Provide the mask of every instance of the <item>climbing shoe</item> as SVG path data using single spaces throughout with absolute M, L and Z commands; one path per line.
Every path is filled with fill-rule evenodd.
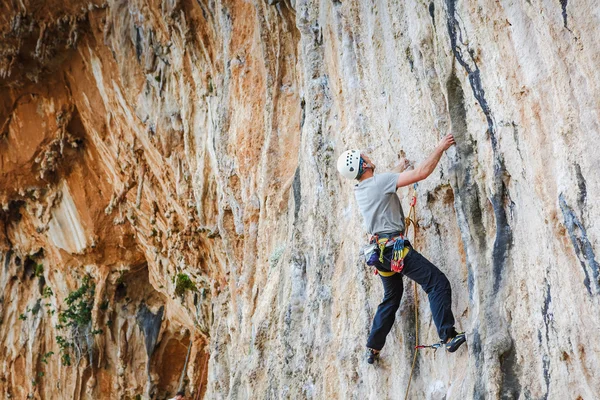
M 462 344 L 466 342 L 466 337 L 464 332 L 460 332 L 462 333 L 457 333 L 457 335 L 453 338 L 446 342 L 446 350 L 451 353 L 455 352 Z
M 374 350 L 372 349 L 368 349 L 368 355 L 367 362 L 370 364 L 374 364 L 375 361 L 379 359 L 379 351 Z

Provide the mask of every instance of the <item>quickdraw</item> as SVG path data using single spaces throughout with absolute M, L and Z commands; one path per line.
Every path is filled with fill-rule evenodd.
M 415 346 L 415 349 L 420 349 L 431 348 L 435 351 L 440 348 L 444 346 L 444 344 L 440 342 L 429 345 L 419 345 Z
M 393 255 L 391 263 L 391 270 L 398 273 L 402 271 L 404 267 L 404 259 L 403 255 L 404 245 L 405 241 L 402 235 L 396 238 L 394 245 L 393 250 Z

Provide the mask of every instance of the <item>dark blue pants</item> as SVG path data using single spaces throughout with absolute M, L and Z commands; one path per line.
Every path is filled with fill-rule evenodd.
M 399 307 L 403 292 L 403 275 L 417 282 L 428 295 L 432 316 L 440 338 L 444 342 L 457 334 L 454 328 L 455 321 L 451 309 L 451 289 L 449 281 L 443 273 L 434 265 L 419 253 L 411 248 L 404 260 L 404 267 L 402 273 L 397 273 L 389 277 L 380 276 L 384 287 L 384 297 L 378 308 L 374 318 L 370 334 L 367 343 L 367 347 L 377 350 L 381 350 L 385 343 L 386 337 L 391 329 L 395 320 L 395 315 Z M 379 268 L 383 270 L 389 270 L 389 261 L 391 253 L 388 247 L 385 253 L 386 262 Z

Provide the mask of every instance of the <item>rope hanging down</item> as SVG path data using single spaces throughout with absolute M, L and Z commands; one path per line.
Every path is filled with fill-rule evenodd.
M 413 282 L 415 305 L 415 339 L 416 343 L 412 365 L 408 383 L 405 396 L 405 400 L 407 400 L 416 361 L 418 349 L 429 346 L 419 346 L 419 338 L 418 301 L 418 294 L 416 282 Z M 417 231 L 415 206 L 417 198 L 417 182 L 413 186 L 413 195 L 411 200 L 409 213 L 405 220 L 405 236 L 408 237 L 408 231 L 410 226 L 413 225 L 413 239 L 412 244 L 414 248 L 416 245 L 416 237 Z

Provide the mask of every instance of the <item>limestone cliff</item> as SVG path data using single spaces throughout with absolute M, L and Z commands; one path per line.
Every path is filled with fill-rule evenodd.
M 369 152 L 381 171 L 393 166 L 400 154 L 417 163 L 425 158 L 445 131 L 453 131 L 457 140 L 431 177 L 418 186 L 418 248 L 447 274 L 453 288 L 453 306 L 459 328 L 467 331 L 468 345 L 455 354 L 420 352 L 409 395 L 415 399 L 600 399 L 600 311 L 599 224 L 600 168 L 600 4 L 595 1 L 542 0 L 420 1 L 281 0 L 230 1 L 208 0 L 6 0 L 0 6 L 0 393 L 3 398 L 65 399 L 166 398 L 182 384 L 193 399 L 305 398 L 322 399 L 404 398 L 416 338 L 412 286 L 406 281 L 405 298 L 377 369 L 365 363 L 364 344 L 382 287 L 358 256 L 358 248 L 367 241 L 350 183 L 339 178 L 334 163 L 343 150 L 354 146 Z M 419 342 L 431 343 L 437 340 L 424 292 L 419 293 Z

